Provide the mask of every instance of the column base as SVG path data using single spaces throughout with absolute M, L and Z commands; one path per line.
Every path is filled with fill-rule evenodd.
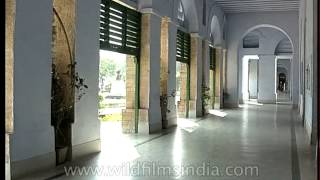
M 11 178 L 10 160 L 10 135 L 6 133 L 5 136 L 5 180 L 10 180 Z
M 136 133 L 135 132 L 135 109 L 125 109 L 123 110 L 122 111 L 122 132 L 126 134 Z
M 215 101 L 214 105 L 214 109 L 221 109 L 222 107 L 221 103 L 221 99 L 220 96 L 216 96 L 215 99 L 214 103 Z
M 189 103 L 189 118 L 197 118 L 197 105 L 196 107 L 197 103 L 196 100 L 190 100 Z

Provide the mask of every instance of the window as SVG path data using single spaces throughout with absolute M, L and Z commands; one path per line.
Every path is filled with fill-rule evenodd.
M 109 50 L 121 53 L 133 55 L 138 55 L 140 52 L 140 47 L 141 15 L 140 13 L 128 8 L 113 1 L 109 0 L 101 0 L 100 29 L 100 49 L 105 50 Z
M 286 39 L 281 40 L 277 46 L 275 51 L 275 55 L 290 54 L 294 53 L 293 52 L 291 43 L 289 39 L 288 38 L 284 38 Z
M 243 42 L 243 48 L 259 48 L 259 36 L 253 33 L 250 33 L 244 37 Z
M 185 63 L 189 64 L 190 60 L 190 55 L 191 41 L 190 34 L 184 32 L 180 30 L 178 30 L 177 33 L 177 47 L 176 52 L 177 50 L 176 58 L 177 56 L 177 61 L 184 63 Z

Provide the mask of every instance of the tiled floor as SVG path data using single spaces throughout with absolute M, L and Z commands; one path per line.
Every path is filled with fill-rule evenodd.
M 199 179 L 208 180 L 301 180 L 315 180 L 314 165 L 311 149 L 307 142 L 307 138 L 303 128 L 296 118 L 296 114 L 289 105 L 273 105 L 251 104 L 244 105 L 237 109 L 221 111 L 210 111 L 208 118 L 189 120 L 179 120 L 179 126 L 164 133 L 150 136 L 111 136 L 105 133 L 102 152 L 99 154 L 76 163 L 80 167 L 84 166 L 94 168 L 102 174 L 101 176 L 87 175 L 68 176 L 64 174 L 62 169 L 56 170 L 57 176 L 49 178 L 58 180 L 71 179 L 80 180 L 85 179 L 154 180 L 178 179 L 193 180 Z M 125 176 L 109 176 L 112 174 L 122 174 Z

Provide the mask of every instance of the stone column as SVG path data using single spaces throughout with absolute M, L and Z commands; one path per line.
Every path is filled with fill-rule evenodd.
M 202 41 L 200 37 L 197 33 L 192 33 L 191 36 L 191 50 L 190 71 L 190 91 L 189 112 L 189 116 L 190 118 L 194 118 L 202 116 L 202 97 L 201 99 L 202 84 Z
M 162 127 L 160 103 L 160 44 L 161 18 L 151 12 L 144 13 L 142 9 L 142 29 L 141 46 L 140 69 L 140 100 L 139 123 L 139 133 L 147 133 L 147 134 L 156 132 L 161 131 Z
M 203 63 L 202 70 L 202 85 L 211 89 L 210 90 L 210 91 L 206 93 L 210 93 L 208 95 L 212 94 L 212 87 L 210 85 L 210 63 L 209 46 L 209 41 L 207 40 L 203 40 L 202 43 L 202 65 Z M 206 107 L 203 107 L 205 111 L 205 112 L 202 113 L 206 113 L 210 108 L 210 103 L 211 99 L 206 101 Z
M 223 74 L 223 56 L 222 58 L 223 53 L 221 48 L 215 48 L 216 54 L 216 58 L 215 56 L 216 61 L 215 74 L 215 99 L 214 108 L 217 109 L 221 109 L 222 107 L 222 98 Z
M 135 57 L 133 56 L 127 55 L 126 58 L 126 109 L 122 110 L 122 129 L 123 133 L 135 133 L 135 93 L 136 89 L 135 88 L 136 74 L 136 70 Z
M 214 85 L 215 81 L 215 72 L 214 70 L 210 70 L 210 82 L 209 80 L 210 86 L 210 98 L 211 96 L 210 101 L 210 109 L 214 109 L 215 99 L 215 83 Z
M 162 97 L 161 108 L 162 122 L 162 126 L 164 129 L 177 124 L 177 120 L 175 102 L 176 77 L 176 35 L 177 29 L 175 25 L 171 21 L 169 17 L 163 17 L 161 21 L 161 41 L 160 68 L 161 66 L 160 73 L 160 92 Z
M 6 26 L 5 33 L 5 70 L 5 180 L 11 180 L 10 163 L 10 143 L 9 138 L 13 131 L 13 97 L 14 99 L 13 92 L 13 88 L 14 60 L 14 30 L 15 22 L 16 4 L 15 0 L 6 0 L 5 5 L 5 28 Z
M 259 55 L 259 59 L 258 88 L 258 102 L 261 103 L 276 103 L 276 85 L 275 68 L 276 70 L 275 61 L 275 57 L 277 56 L 271 55 Z
M 223 61 L 222 70 L 223 68 L 222 73 L 222 92 L 221 97 L 222 103 L 221 102 L 221 107 L 222 109 L 224 105 L 224 101 L 225 97 L 224 97 L 226 90 L 226 69 L 227 65 L 226 67 L 227 55 L 227 49 L 223 49 L 222 52 L 223 50 L 222 54 L 223 52 Z

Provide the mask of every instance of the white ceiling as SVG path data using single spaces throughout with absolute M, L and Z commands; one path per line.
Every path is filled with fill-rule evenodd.
M 215 0 L 216 4 L 217 4 L 227 13 L 232 13 L 249 12 L 253 12 L 274 11 L 298 11 L 299 7 L 299 0 Z

